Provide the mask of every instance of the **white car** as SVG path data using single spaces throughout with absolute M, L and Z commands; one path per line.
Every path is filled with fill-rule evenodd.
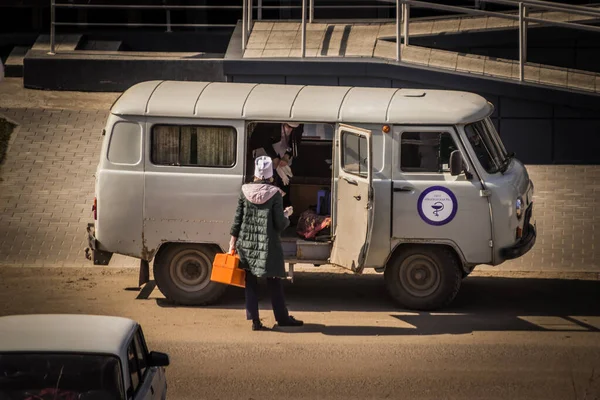
M 24 315 L 0 317 L 0 400 L 27 399 L 60 399 L 64 400 L 87 399 L 165 399 L 167 386 L 164 367 L 169 365 L 169 355 L 162 353 L 148 351 L 141 326 L 133 320 L 110 316 L 45 314 L 47 315 Z

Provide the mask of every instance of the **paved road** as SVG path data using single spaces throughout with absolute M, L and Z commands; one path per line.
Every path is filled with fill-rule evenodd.
M 303 328 L 252 333 L 244 317 L 242 292 L 238 289 L 231 290 L 219 305 L 205 308 L 175 307 L 165 301 L 158 290 L 126 290 L 138 279 L 134 270 L 111 268 L 0 268 L 0 314 L 48 312 L 98 313 L 133 317 L 142 323 L 152 349 L 170 352 L 172 363 L 168 370 L 170 399 L 236 399 L 319 398 L 350 399 L 388 398 L 432 399 L 447 398 L 476 399 L 600 399 L 600 281 L 527 279 L 478 277 L 468 278 L 452 307 L 442 313 L 411 313 L 397 308 L 384 296 L 381 275 L 354 276 L 324 272 L 298 273 L 294 285 L 287 285 L 288 302 L 294 315 L 309 323 Z M 268 299 L 263 299 L 264 323 L 272 327 L 273 319 L 268 310 Z

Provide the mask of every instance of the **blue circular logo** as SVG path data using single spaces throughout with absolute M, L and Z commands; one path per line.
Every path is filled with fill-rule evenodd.
M 458 210 L 458 204 L 455 195 L 447 188 L 439 186 L 432 186 L 423 191 L 419 197 L 417 206 L 420 217 L 427 223 L 434 226 L 441 226 L 446 224 L 453 220 Z

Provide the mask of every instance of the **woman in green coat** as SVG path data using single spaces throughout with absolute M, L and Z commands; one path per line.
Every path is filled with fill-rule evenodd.
M 240 259 L 240 267 L 246 270 L 246 281 L 245 290 L 247 319 L 252 321 L 252 330 L 259 330 L 263 328 L 259 315 L 257 289 L 258 285 L 257 278 L 266 277 L 271 297 L 274 315 L 279 326 L 300 326 L 304 323 L 289 315 L 285 301 L 281 279 L 286 277 L 283 250 L 280 239 L 280 235 L 289 225 L 289 217 L 292 213 L 292 207 L 283 209 L 283 199 L 281 190 L 273 185 L 273 172 L 272 161 L 270 157 L 262 156 L 255 159 L 255 178 L 253 183 L 243 184 L 231 232 L 230 252 L 236 251 Z

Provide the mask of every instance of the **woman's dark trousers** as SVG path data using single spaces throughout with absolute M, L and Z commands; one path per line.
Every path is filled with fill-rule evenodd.
M 276 321 L 281 322 L 288 320 L 289 314 L 285 301 L 283 289 L 282 279 L 278 278 L 267 278 L 267 285 L 270 293 L 273 311 Z M 248 320 L 259 320 L 258 289 L 258 278 L 248 271 L 246 271 L 245 288 L 246 314 Z

